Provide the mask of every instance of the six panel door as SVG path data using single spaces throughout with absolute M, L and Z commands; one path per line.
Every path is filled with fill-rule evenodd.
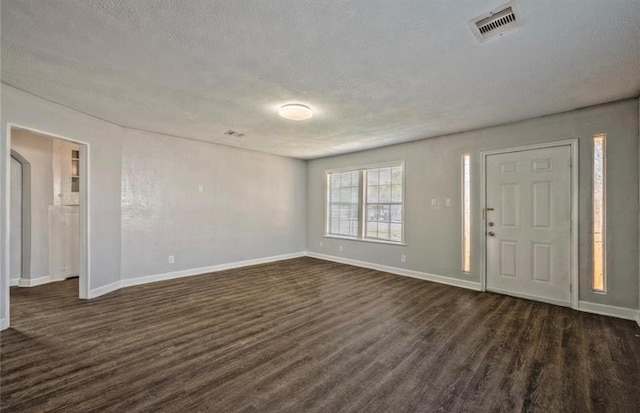
M 563 305 L 570 306 L 571 296 L 571 151 L 569 145 L 486 156 L 486 202 L 487 290 Z

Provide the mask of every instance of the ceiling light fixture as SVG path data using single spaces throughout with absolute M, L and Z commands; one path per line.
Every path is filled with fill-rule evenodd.
M 299 121 L 300 120 L 307 120 L 313 116 L 313 112 L 308 106 L 300 104 L 287 104 L 280 107 L 279 112 L 278 112 L 280 116 L 286 119 Z

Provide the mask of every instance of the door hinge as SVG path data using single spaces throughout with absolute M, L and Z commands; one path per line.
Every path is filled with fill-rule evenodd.
M 572 158 L 569 158 L 568 163 L 568 164 L 571 169 L 572 165 Z

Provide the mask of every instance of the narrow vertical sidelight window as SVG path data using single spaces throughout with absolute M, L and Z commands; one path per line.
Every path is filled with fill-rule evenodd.
M 593 244 L 593 290 L 599 292 L 606 292 L 606 240 L 605 236 L 606 200 L 606 190 L 605 186 L 606 178 L 606 148 L 605 144 L 606 138 L 605 134 L 594 135 L 593 142 Z
M 471 216 L 470 211 L 471 193 L 470 184 L 471 186 L 470 173 L 470 155 L 466 152 L 462 157 L 462 224 L 462 244 L 463 248 L 462 255 L 463 272 L 468 273 L 471 271 Z

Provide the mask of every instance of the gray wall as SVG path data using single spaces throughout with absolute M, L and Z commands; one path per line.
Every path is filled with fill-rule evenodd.
M 53 140 L 23 131 L 16 130 L 12 134 L 11 148 L 17 152 L 31 164 L 31 279 L 49 276 L 49 229 L 48 206 L 53 204 Z
M 304 251 L 306 239 L 306 164 L 302 161 L 200 142 L 126 130 L 124 137 L 122 175 L 122 277 L 127 278 L 151 275 Z M 175 264 L 168 264 L 168 255 L 175 255 Z
M 373 150 L 309 161 L 307 175 L 308 207 L 307 250 L 314 252 L 471 281 L 480 281 L 480 248 L 482 232 L 480 228 L 480 151 L 574 138 L 579 138 L 579 224 L 580 300 L 631 308 L 638 308 L 638 100 L 633 99 L 562 114 L 491 128 L 424 140 Z M 399 246 L 338 239 L 324 238 L 325 170 L 370 164 L 404 159 L 406 163 L 405 238 L 407 246 Z M 607 132 L 607 254 L 608 293 L 603 295 L 590 292 L 592 263 L 590 238 L 591 222 L 591 179 L 592 135 Z M 472 274 L 464 275 L 461 271 L 461 214 L 460 209 L 461 155 L 464 151 L 472 155 Z M 439 208 L 431 209 L 430 198 L 440 199 Z M 452 207 L 444 207 L 444 198 L 452 199 Z M 407 263 L 400 263 L 400 254 L 407 255 Z M 345 251 L 338 251 L 341 244 Z
M 2 162 L 0 186 L 4 199 L 9 189 L 6 140 L 7 122 L 88 143 L 90 168 L 89 188 L 90 204 L 90 290 L 116 283 L 122 279 L 204 267 L 233 262 L 304 251 L 306 239 L 306 164 L 302 161 L 262 154 L 250 151 L 132 131 L 82 114 L 2 84 L 2 114 L 0 156 Z M 1 241 L 2 274 L 0 278 L 1 318 L 5 321 L 9 314 L 7 237 L 2 236 Z M 2 216 L 8 218 L 7 204 L 1 202 Z M 2 234 L 6 234 L 6 219 L 0 221 Z M 168 264 L 167 255 L 175 255 L 175 264 Z M 198 192 L 198 185 L 203 185 L 203 193 Z
M 89 179 L 90 211 L 89 217 L 91 250 L 90 261 L 91 276 L 89 288 L 93 289 L 120 280 L 120 200 L 122 143 L 121 128 L 38 98 L 4 85 L 1 90 L 2 94 L 1 157 L 3 163 L 2 174 L 2 191 L 3 197 L 7 194 L 5 161 L 8 157 L 6 145 L 7 122 L 88 143 L 90 147 L 91 174 Z M 2 319 L 7 317 L 9 310 L 6 301 L 8 297 L 8 291 L 3 281 L 0 291 L 3 300 Z M 2 237 L 3 264 L 6 238 Z M 6 216 L 5 203 L 2 202 L 2 214 Z M 6 230 L 4 221 L 1 226 L 3 235 Z M 31 276 L 36 277 L 33 267 Z M 3 266 L 2 273 L 8 270 Z
M 475 229 L 472 245 L 472 275 L 466 276 L 460 273 L 460 153 L 467 151 L 473 155 L 472 199 L 475 225 L 479 214 L 479 151 L 577 137 L 580 141 L 580 234 L 590 233 L 591 138 L 594 133 L 606 132 L 608 137 L 608 295 L 590 293 L 590 241 L 583 234 L 580 245 L 580 298 L 585 301 L 634 308 L 638 306 L 639 223 L 638 202 L 638 100 L 631 100 L 509 125 L 330 158 L 304 162 L 218 146 L 130 131 L 48 102 L 7 86 L 1 86 L 1 192 L 5 197 L 9 189 L 6 136 L 7 121 L 89 143 L 91 171 L 90 180 L 91 271 L 90 290 L 127 278 L 169 272 L 267 256 L 297 252 L 306 249 L 312 251 L 473 281 L 478 279 L 480 233 Z M 406 217 L 408 221 L 405 247 L 324 238 L 324 170 L 386 161 L 406 160 Z M 5 320 L 9 313 L 6 243 L 9 239 L 2 236 L 2 274 L 0 278 L 1 316 Z M 454 205 L 433 210 L 429 204 L 431 198 L 451 198 Z M 1 202 L 2 216 L 8 218 L 7 204 Z M 169 253 L 177 258 L 174 265 L 166 263 Z M 1 233 L 6 235 L 6 219 L 0 221 Z M 408 255 L 407 264 L 400 264 L 400 254 Z M 203 185 L 204 193 L 197 192 L 198 185 Z M 341 243 L 346 249 L 341 253 L 337 250 Z

